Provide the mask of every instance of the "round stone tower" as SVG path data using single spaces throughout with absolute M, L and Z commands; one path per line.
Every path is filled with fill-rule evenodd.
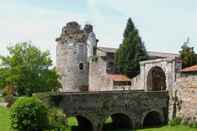
M 89 33 L 87 33 L 86 29 L 82 30 L 80 26 L 77 22 L 69 22 L 64 28 L 63 26 L 62 32 L 59 38 L 56 39 L 57 43 L 56 54 L 56 67 L 58 72 L 60 76 L 60 80 L 62 84 L 63 87 L 62 91 L 64 92 L 68 92 L 87 91 L 88 89 L 88 70 L 87 49 L 87 41 Z

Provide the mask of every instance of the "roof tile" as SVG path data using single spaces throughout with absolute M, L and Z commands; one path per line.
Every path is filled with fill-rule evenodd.
M 114 81 L 130 81 L 130 80 L 126 75 L 118 74 L 108 74 L 108 76 L 107 74 L 108 78 L 112 79 Z
M 194 66 L 187 67 L 181 70 L 181 72 L 197 72 L 197 65 L 192 65 Z

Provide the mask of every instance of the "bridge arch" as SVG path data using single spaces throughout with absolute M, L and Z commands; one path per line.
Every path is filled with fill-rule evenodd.
M 144 116 L 142 120 L 142 123 L 143 127 L 156 127 L 161 126 L 164 122 L 164 116 L 163 115 L 160 111 L 154 110 L 147 112 Z
M 155 66 L 151 68 L 148 73 L 147 78 L 147 87 L 148 91 L 159 91 L 166 90 L 166 75 L 164 71 L 161 67 L 157 66 Z
M 124 113 L 115 113 L 111 115 L 104 119 L 104 121 L 102 127 L 102 131 L 103 131 L 110 129 L 132 129 L 133 127 L 133 122 L 131 118 L 127 115 Z
M 75 122 L 73 123 L 76 124 L 71 126 L 71 131 L 94 131 L 94 126 L 92 122 L 88 118 L 81 115 L 80 115 L 76 114 L 78 115 L 67 116 L 71 118 L 72 118 L 72 123 Z

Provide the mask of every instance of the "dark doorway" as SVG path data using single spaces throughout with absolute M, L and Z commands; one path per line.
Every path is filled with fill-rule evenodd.
M 149 71 L 147 79 L 147 85 L 148 91 L 159 91 L 166 90 L 166 77 L 165 73 L 162 68 L 158 67 L 154 67 Z
M 143 123 L 143 127 L 147 128 L 156 127 L 160 127 L 162 124 L 162 120 L 160 114 L 157 112 L 154 111 L 149 113 L 145 116 Z

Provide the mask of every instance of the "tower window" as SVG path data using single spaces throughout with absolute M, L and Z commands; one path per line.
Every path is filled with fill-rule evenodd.
M 82 70 L 84 70 L 84 64 L 82 63 L 79 64 L 79 69 Z

